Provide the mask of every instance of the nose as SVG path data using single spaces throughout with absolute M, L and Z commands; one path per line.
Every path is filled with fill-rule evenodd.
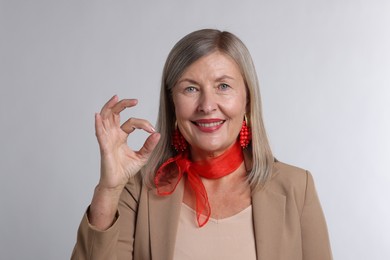
M 200 97 L 199 96 L 198 112 L 202 112 L 203 113 L 208 114 L 212 112 L 217 110 L 217 101 L 215 95 L 209 91 L 202 91 Z

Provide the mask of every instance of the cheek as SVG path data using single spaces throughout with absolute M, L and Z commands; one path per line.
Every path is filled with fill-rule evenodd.
M 179 121 L 185 119 L 189 117 L 191 113 L 190 114 L 191 109 L 190 106 L 190 102 L 186 101 L 185 99 L 181 98 L 174 97 L 173 100 L 174 107 L 176 119 Z
M 244 116 L 246 112 L 247 103 L 245 94 L 243 95 L 230 100 L 230 102 L 225 102 L 225 107 L 226 111 L 229 111 L 232 118 L 239 120 L 243 119 Z

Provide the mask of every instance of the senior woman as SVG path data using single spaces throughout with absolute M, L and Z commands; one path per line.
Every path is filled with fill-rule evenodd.
M 91 203 L 80 225 L 72 259 L 156 259 L 160 260 L 211 259 L 258 259 L 319 260 L 332 259 L 326 224 L 310 173 L 302 169 L 279 162 L 272 155 L 263 124 L 258 80 L 249 52 L 242 42 L 233 34 L 216 30 L 204 29 L 188 34 L 173 47 L 166 61 L 162 78 L 157 131 L 144 119 L 130 118 L 120 126 L 120 112 L 136 105 L 138 100 L 132 99 L 119 100 L 116 95 L 109 100 L 95 118 L 95 126 L 101 154 L 101 175 Z M 132 150 L 127 144 L 127 138 L 136 128 L 151 133 L 139 151 Z

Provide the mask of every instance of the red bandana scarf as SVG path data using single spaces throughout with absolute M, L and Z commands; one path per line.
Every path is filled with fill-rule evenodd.
M 157 190 L 158 195 L 163 196 L 169 195 L 173 193 L 183 174 L 187 174 L 189 185 L 195 194 L 196 202 L 196 211 L 198 226 L 203 227 L 208 221 L 211 214 L 211 210 L 206 190 L 200 177 L 211 179 L 217 179 L 225 176 L 235 171 L 240 166 L 244 159 L 241 147 L 239 142 L 236 142 L 235 144 L 221 155 L 212 159 L 208 160 L 192 162 L 189 158 L 189 152 L 188 150 L 172 158 L 170 158 L 161 165 L 156 174 L 154 180 Z

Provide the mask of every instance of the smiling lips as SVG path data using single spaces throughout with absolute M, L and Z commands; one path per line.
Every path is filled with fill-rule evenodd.
M 201 119 L 203 120 L 192 121 L 198 128 L 200 130 L 203 132 L 213 132 L 217 130 L 222 126 L 225 121 L 226 120 L 218 119 Z

